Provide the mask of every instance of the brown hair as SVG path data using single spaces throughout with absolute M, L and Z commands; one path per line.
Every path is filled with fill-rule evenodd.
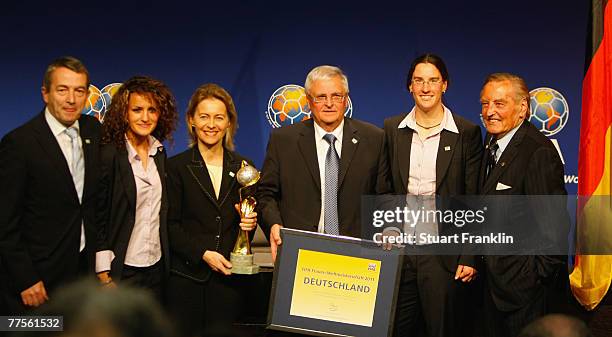
M 447 86 L 450 83 L 448 70 L 442 58 L 434 54 L 430 53 L 426 53 L 414 59 L 411 65 L 407 75 L 406 85 L 409 91 L 410 86 L 412 82 L 412 77 L 417 66 L 422 63 L 425 64 L 431 64 L 437 68 L 441 75 L 443 81 L 447 82 Z
M 44 75 L 43 82 L 43 87 L 48 91 L 51 85 L 51 76 L 53 71 L 58 68 L 63 67 L 80 74 L 86 74 L 87 87 L 89 87 L 89 72 L 81 61 L 71 56 L 64 56 L 53 61 L 48 65 Z
M 194 146 L 198 141 L 197 135 L 194 131 L 190 120 L 195 116 L 195 112 L 200 102 L 206 99 L 212 98 L 217 99 L 224 103 L 230 123 L 230 126 L 225 135 L 223 145 L 228 150 L 233 151 L 235 147 L 234 139 L 238 126 L 238 120 L 236 109 L 231 96 L 227 91 L 218 85 L 213 83 L 208 83 L 202 85 L 195 90 L 189 102 L 186 112 L 186 123 L 190 138 L 190 146 Z
M 145 76 L 136 76 L 127 80 L 118 90 L 112 99 L 111 104 L 106 113 L 103 126 L 102 139 L 102 144 L 114 143 L 118 148 L 125 147 L 125 134 L 129 126 L 126 118 L 130 94 L 135 93 L 146 95 L 157 104 L 160 114 L 157 125 L 152 135 L 161 142 L 165 140 L 172 141 L 172 134 L 176 127 L 178 116 L 175 99 L 169 88 L 161 81 Z

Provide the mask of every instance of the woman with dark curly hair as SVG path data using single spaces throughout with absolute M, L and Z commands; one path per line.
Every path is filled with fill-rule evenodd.
M 106 114 L 103 127 L 101 154 L 101 188 L 97 219 L 99 226 L 105 228 L 106 251 L 99 252 L 96 257 L 96 271 L 101 282 L 110 285 L 118 282 L 146 288 L 151 290 L 159 301 L 163 298 L 162 284 L 164 273 L 168 271 L 168 235 L 166 222 L 168 205 L 166 196 L 165 171 L 166 155 L 161 142 L 171 139 L 171 134 L 175 129 L 178 117 L 175 99 L 167 86 L 162 82 L 149 77 L 137 76 L 129 79 L 118 89 Z

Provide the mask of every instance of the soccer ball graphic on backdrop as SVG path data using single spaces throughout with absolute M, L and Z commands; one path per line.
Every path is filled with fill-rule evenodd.
M 550 88 L 542 87 L 530 91 L 530 97 L 531 114 L 529 120 L 534 125 L 546 136 L 551 136 L 559 132 L 567 123 L 569 115 L 569 108 L 566 99 L 557 91 Z
M 90 84 L 86 105 L 83 110 L 81 114 L 89 115 L 95 117 L 100 121 L 103 121 L 104 115 L 106 111 L 106 103 L 102 97 L 102 92 L 95 86 Z
M 305 90 L 302 86 L 290 84 L 276 89 L 269 99 L 266 115 L 268 121 L 273 128 L 278 128 L 300 122 L 311 118 L 311 111 L 306 96 Z M 350 98 L 348 98 L 348 104 L 345 113 L 345 117 L 351 117 L 353 108 Z
M 111 103 L 112 97 L 117 91 L 122 84 L 123 83 L 112 83 L 105 86 L 100 90 L 96 86 L 92 85 L 89 86 L 89 94 L 87 100 L 86 105 L 81 114 L 90 115 L 96 117 L 100 122 L 104 122 L 104 117 L 108 108 L 109 108 Z

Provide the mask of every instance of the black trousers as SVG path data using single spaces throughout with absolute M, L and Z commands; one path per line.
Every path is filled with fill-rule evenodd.
M 466 312 L 467 308 L 457 307 L 463 305 L 470 307 L 470 303 L 464 300 L 465 290 L 469 285 L 454 279 L 455 271 L 451 272 L 442 262 L 442 256 L 424 255 L 408 255 L 404 257 L 404 262 L 397 301 L 394 331 L 394 337 L 425 336 L 433 337 L 462 336 L 461 326 L 466 324 L 461 315 Z M 424 334 L 420 330 L 424 330 Z
M 485 316 L 484 318 L 485 332 L 486 337 L 516 337 L 525 326 L 534 320 L 546 314 L 546 295 L 544 292 L 523 306 L 516 310 L 512 311 L 500 311 L 496 306 L 491 295 L 490 290 L 487 285 L 485 292 L 484 308 Z
M 224 336 L 233 336 L 232 327 L 249 304 L 247 293 L 249 286 L 248 282 L 253 280 L 248 275 L 235 275 L 225 276 L 213 271 L 210 279 L 206 282 L 202 283 L 171 273 L 168 283 L 167 292 L 167 306 L 172 317 L 178 324 L 183 336 L 209 336 L 213 337 Z
M 125 284 L 139 288 L 143 288 L 149 290 L 154 298 L 161 304 L 163 304 L 164 297 L 163 274 L 163 267 L 162 269 L 163 262 L 160 260 L 154 265 L 147 267 L 135 267 L 127 265 L 124 265 L 120 280 L 121 284 Z

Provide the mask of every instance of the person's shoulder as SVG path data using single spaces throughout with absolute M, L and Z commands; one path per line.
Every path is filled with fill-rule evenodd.
M 79 124 L 81 128 L 95 131 L 100 132 L 101 128 L 101 124 L 99 120 L 95 117 L 88 115 L 81 115 L 79 118 Z
M 10 131 L 2 137 L 2 142 L 11 141 L 18 141 L 23 140 L 29 142 L 32 135 L 33 130 L 37 129 L 44 125 L 44 115 L 38 114 L 21 125 Z
M 307 120 L 303 121 L 289 125 L 278 128 L 272 129 L 271 134 L 282 136 L 293 136 L 298 135 L 302 133 L 310 128 L 313 128 L 313 122 L 312 118 Z
M 107 160 L 116 156 L 120 151 L 120 150 L 115 143 L 106 143 L 100 145 L 100 150 L 101 156 L 103 160 Z
M 190 147 L 182 152 L 179 153 L 172 156 L 168 158 L 168 163 L 171 165 L 176 165 L 182 163 L 187 162 L 192 160 L 192 156 L 193 148 Z
M 536 148 L 545 148 L 552 149 L 556 151 L 556 149 L 552 141 L 536 128 L 533 124 L 529 122 L 525 122 L 523 126 L 526 130 L 526 139 L 528 139 L 531 147 Z
M 230 155 L 231 154 L 233 161 L 237 163 L 241 163 L 243 160 L 247 162 L 249 165 L 254 166 L 255 166 L 253 161 L 249 158 L 243 155 L 236 151 L 229 151 Z
M 252 160 L 249 158 L 236 151 L 230 151 L 235 160 L 240 161 L 244 160 L 248 162 L 248 163 L 252 163 Z
M 393 129 L 397 129 L 402 120 L 404 120 L 408 114 L 409 113 L 403 113 L 401 114 L 395 115 L 384 119 L 384 129 L 387 130 Z
M 477 124 L 456 113 L 451 113 L 453 118 L 459 129 L 469 130 L 473 130 L 481 128 L 477 125 Z
M 350 127 L 351 127 L 358 131 L 358 132 L 368 136 L 376 137 L 384 135 L 384 131 L 376 125 L 363 121 L 355 119 L 349 118 L 345 118 L 345 123 L 348 123 Z

